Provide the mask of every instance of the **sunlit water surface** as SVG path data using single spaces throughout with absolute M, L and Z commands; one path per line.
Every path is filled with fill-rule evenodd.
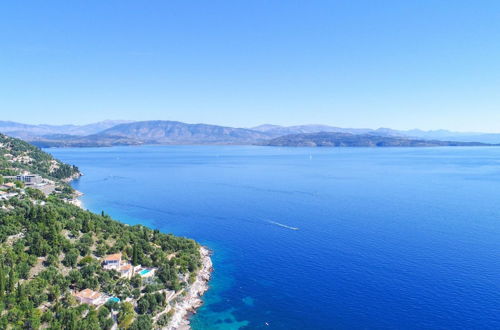
M 144 146 L 129 147 L 66 149 L 49 149 L 56 157 L 80 167 L 85 176 L 74 182 L 74 187 L 85 193 L 83 200 L 85 207 L 96 212 L 103 211 L 128 224 L 138 223 L 195 239 L 214 250 L 215 272 L 203 306 L 192 319 L 193 329 L 324 329 L 391 328 L 500 329 L 500 148 L 334 148 L 283 148 L 239 146 Z

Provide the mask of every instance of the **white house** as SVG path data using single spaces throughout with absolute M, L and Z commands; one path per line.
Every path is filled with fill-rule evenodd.
M 123 264 L 117 269 L 120 274 L 121 277 L 130 278 L 132 277 L 133 273 L 133 267 L 130 263 L 127 263 Z
M 17 175 L 16 180 L 24 182 L 27 185 L 38 185 L 42 183 L 43 182 L 43 178 L 41 176 L 32 174 L 26 174 L 24 175 Z
M 81 304 L 82 303 L 93 305 L 99 305 L 103 304 L 107 301 L 107 297 L 104 295 L 100 293 L 87 288 L 81 291 L 77 292 L 73 294 Z
M 122 255 L 121 253 L 115 253 L 117 254 L 113 254 L 106 256 L 103 260 L 103 265 L 104 269 L 112 269 L 119 270 L 119 269 L 122 264 L 122 259 L 121 261 Z

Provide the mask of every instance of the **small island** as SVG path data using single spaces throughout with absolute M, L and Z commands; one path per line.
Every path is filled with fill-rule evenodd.
M 74 205 L 78 194 L 66 182 L 81 175 L 77 167 L 62 163 L 43 151 L 23 141 L 0 135 L 0 307 L 0 329 L 174 329 L 188 326 L 187 316 L 202 304 L 200 297 L 207 289 L 212 267 L 209 251 L 193 240 L 159 232 L 140 225 L 130 226 L 111 219 L 105 212 L 95 214 Z

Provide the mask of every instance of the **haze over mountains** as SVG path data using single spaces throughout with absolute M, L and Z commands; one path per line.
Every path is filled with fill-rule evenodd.
M 97 133 L 123 123 L 129 123 L 132 121 L 116 120 L 108 120 L 85 125 L 48 125 L 44 124 L 38 125 L 25 124 L 8 121 L 0 121 L 0 132 L 15 137 L 25 139 L 29 139 L 37 137 L 42 137 L 48 135 L 68 135 L 83 136 Z
M 456 132 L 445 130 L 434 130 L 426 131 L 417 129 L 409 130 L 398 130 L 387 128 L 370 129 L 368 128 L 345 128 L 323 125 L 308 125 L 290 126 L 286 127 L 282 126 L 265 124 L 252 128 L 259 131 L 269 133 L 275 136 L 280 136 L 292 134 L 327 132 L 358 134 L 369 134 L 383 136 L 387 136 L 404 137 L 416 139 L 425 139 L 449 141 L 477 142 L 484 143 L 490 143 L 495 144 L 500 143 L 500 134 L 491 133 L 469 132 Z
M 363 128 L 345 128 L 323 125 L 315 125 L 283 126 L 266 124 L 251 128 L 237 128 L 205 124 L 190 124 L 174 121 L 141 121 L 137 122 L 129 121 L 108 120 L 86 125 L 32 125 L 13 122 L 0 121 L 0 132 L 14 137 L 18 137 L 41 147 L 82 147 L 153 144 L 240 144 L 287 145 L 285 141 L 293 145 L 307 137 L 300 134 L 323 133 L 343 133 L 339 135 L 329 135 L 335 140 L 334 145 L 343 145 L 337 140 L 341 138 L 352 141 L 359 141 L 359 137 L 353 139 L 352 135 L 358 136 L 363 135 L 366 143 L 366 137 L 388 137 L 393 138 L 392 143 L 413 146 L 428 144 L 421 141 L 428 140 L 489 143 L 495 144 L 500 143 L 500 134 L 472 133 L 453 132 L 444 130 L 430 131 L 415 130 L 403 131 L 386 128 L 373 129 Z M 404 142 L 410 140 L 420 140 L 414 143 Z M 315 145 L 314 142 L 307 145 Z

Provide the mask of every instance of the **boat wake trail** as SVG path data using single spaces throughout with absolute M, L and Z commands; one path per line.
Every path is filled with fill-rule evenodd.
M 268 223 L 284 228 L 292 230 L 299 230 L 299 228 L 290 226 L 283 224 L 273 221 L 268 221 Z

